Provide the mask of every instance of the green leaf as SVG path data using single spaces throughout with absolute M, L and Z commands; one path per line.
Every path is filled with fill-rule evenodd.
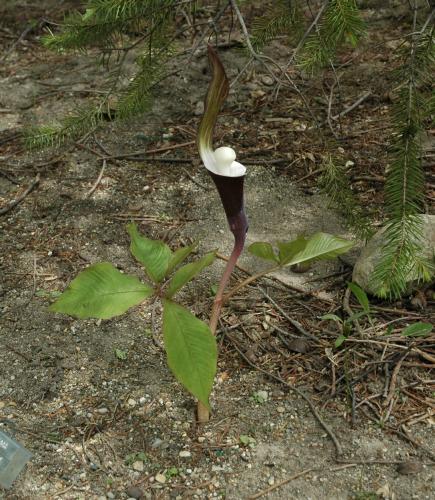
M 364 310 L 368 313 L 370 309 L 370 306 L 368 298 L 366 292 L 360 287 L 356 284 L 352 282 L 348 282 L 348 287 L 355 296 L 360 304 Z
M 89 8 L 91 9 L 86 9 L 84 14 L 82 15 L 82 19 L 83 21 L 87 21 L 93 17 L 95 13 L 95 9 L 93 8 Z
M 185 308 L 167 299 L 164 299 L 163 328 L 164 340 L 168 364 L 178 381 L 209 409 L 209 397 L 216 371 L 217 361 L 217 348 L 216 341 L 207 324 L 197 318 Z
M 248 435 L 240 435 L 239 437 L 240 443 L 246 446 L 248 446 L 252 448 L 255 447 L 256 441 L 254 438 Z
M 360 311 L 350 315 L 347 319 L 346 322 L 351 322 L 356 320 L 364 316 L 368 316 L 369 312 L 367 311 Z
M 430 334 L 433 328 L 433 325 L 429 323 L 419 322 L 409 325 L 400 333 L 404 336 L 411 337 L 422 337 L 426 336 Z
M 324 315 L 321 318 L 321 320 L 331 320 L 340 323 L 340 324 L 343 323 L 343 319 L 334 314 L 329 313 Z
M 347 336 L 341 335 L 338 336 L 334 343 L 334 347 L 337 348 L 341 346 L 345 341 Z
M 266 242 L 255 242 L 249 246 L 248 251 L 252 254 L 262 259 L 274 262 L 279 262 L 279 260 L 275 253 L 271 244 Z
M 132 223 L 127 226 L 127 228 L 131 238 L 130 250 L 134 257 L 144 266 L 147 273 L 152 280 L 156 283 L 160 283 L 165 276 L 172 256 L 172 252 L 168 246 L 163 242 L 158 240 L 152 240 L 140 235 L 135 224 Z
M 153 289 L 150 285 L 141 283 L 136 277 L 123 274 L 110 263 L 99 263 L 89 267 L 80 273 L 71 283 L 59 299 L 50 306 L 49 311 L 63 313 L 80 318 L 96 318 L 107 319 L 124 313 L 131 307 L 136 305 L 153 294 Z
M 288 264 L 294 257 L 294 256 L 300 252 L 305 248 L 307 244 L 307 240 L 302 235 L 295 240 L 290 241 L 286 242 L 278 242 L 277 245 L 279 249 L 279 263 L 284 266 Z
M 180 264 L 194 251 L 197 246 L 197 243 L 192 244 L 192 245 L 179 248 L 174 252 L 172 257 L 169 262 L 168 267 L 166 273 L 168 275 Z
M 173 277 L 170 282 L 165 294 L 166 298 L 171 298 L 178 291 L 188 282 L 194 278 L 203 268 L 212 264 L 216 256 L 216 252 L 210 252 L 204 256 L 200 259 L 196 261 L 185 265 L 176 271 Z
M 126 360 L 127 358 L 127 352 L 123 350 L 115 348 L 115 356 L 120 360 Z
M 347 252 L 354 244 L 353 242 L 325 233 L 320 232 L 315 234 L 308 239 L 303 249 L 299 251 L 289 259 L 286 257 L 280 260 L 282 264 L 289 265 L 319 259 L 329 259 L 334 258 L 343 253 Z M 302 246 L 302 240 L 299 244 Z M 301 239 L 300 237 L 295 243 Z

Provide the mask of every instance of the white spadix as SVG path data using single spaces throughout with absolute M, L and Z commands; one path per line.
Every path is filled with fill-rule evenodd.
M 213 156 L 214 161 L 210 161 L 204 162 L 207 169 L 215 174 L 228 177 L 239 177 L 245 175 L 246 169 L 243 165 L 236 161 L 236 152 L 230 147 L 225 147 L 225 146 L 216 149 L 213 154 L 208 156 Z

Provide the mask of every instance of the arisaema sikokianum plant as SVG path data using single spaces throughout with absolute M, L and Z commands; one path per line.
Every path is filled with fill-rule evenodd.
M 224 296 L 225 289 L 238 259 L 243 250 L 248 226 L 244 208 L 243 185 L 246 168 L 235 160 L 235 151 L 228 147 L 212 148 L 212 135 L 219 111 L 228 93 L 228 81 L 222 64 L 214 50 L 210 46 L 209 57 L 213 74 L 206 100 L 204 116 L 199 127 L 198 146 L 201 157 L 216 186 L 231 230 L 234 236 L 234 248 L 222 276 L 214 301 L 209 324 L 199 319 L 187 308 L 179 303 L 177 294 L 203 270 L 215 261 L 216 251 L 207 252 L 204 256 L 191 259 L 196 250 L 196 245 L 180 247 L 174 251 L 163 241 L 150 239 L 142 235 L 133 223 L 128 226 L 131 253 L 145 271 L 145 279 L 141 280 L 136 277 L 124 274 L 111 264 L 106 262 L 92 265 L 79 274 L 50 308 L 54 312 L 62 313 L 81 318 L 109 319 L 122 314 L 135 307 L 148 307 L 151 301 L 160 301 L 163 307 L 163 339 L 168 365 L 176 378 L 198 401 L 197 421 L 206 422 L 209 418 L 210 404 L 209 400 L 217 367 L 217 346 L 215 334 L 222 306 L 234 293 L 248 283 L 278 268 L 325 258 L 332 258 L 347 251 L 353 244 L 349 241 L 324 233 L 318 233 L 309 238 L 301 237 L 293 241 L 278 242 L 276 251 L 270 243 L 258 242 L 251 245 L 249 249 L 256 256 L 272 262 L 272 267 L 239 283 Z

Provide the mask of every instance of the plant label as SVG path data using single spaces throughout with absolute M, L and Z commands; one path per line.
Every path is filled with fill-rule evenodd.
M 26 463 L 32 456 L 30 452 L 6 434 L 0 431 L 0 486 L 1 486 L 7 489 L 11 487 L 13 482 L 24 467 Z

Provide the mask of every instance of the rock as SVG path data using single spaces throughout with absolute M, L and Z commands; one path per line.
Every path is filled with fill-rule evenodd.
M 7 113 L 5 114 L 0 114 L 0 132 L 5 132 L 3 131 L 11 130 L 18 127 L 20 123 L 20 119 L 19 115 L 11 113 Z
M 179 457 L 184 458 L 190 458 L 191 456 L 191 452 L 187 450 L 183 450 L 179 452 Z
M 397 472 L 403 475 L 409 475 L 416 474 L 422 471 L 423 468 L 421 463 L 420 462 L 412 461 L 407 461 L 400 463 L 397 467 Z
M 303 354 L 308 352 L 309 348 L 309 342 L 304 339 L 298 338 L 294 338 L 289 341 L 287 345 L 290 350 L 299 353 Z
M 156 439 L 155 438 L 151 444 L 151 448 L 155 449 L 161 447 L 164 443 L 163 439 L 157 438 Z
M 163 474 L 159 473 L 155 475 L 155 479 L 158 483 L 163 484 L 166 482 L 166 476 Z
M 144 463 L 141 461 L 135 461 L 132 465 L 132 467 L 135 471 L 142 472 L 144 471 Z
M 204 102 L 202 101 L 198 101 L 196 104 L 194 112 L 195 116 L 201 116 L 204 112 Z
M 144 495 L 143 491 L 139 488 L 135 486 L 131 486 L 127 488 L 125 493 L 129 496 L 127 497 L 133 498 L 138 500 L 142 499 Z
M 355 264 L 352 277 L 352 280 L 367 292 L 375 295 L 375 291 L 370 283 L 370 279 L 376 265 L 380 260 L 382 253 L 382 249 L 385 240 L 384 237 L 385 227 L 374 235 L 362 252 Z M 435 252 L 435 215 L 428 215 L 426 214 L 421 216 L 423 220 L 423 232 L 422 257 L 426 259 L 432 260 Z M 414 274 L 408 277 L 408 292 L 411 292 L 417 285 Z
M 275 83 L 273 78 L 271 76 L 267 75 L 262 75 L 261 80 L 263 84 L 267 86 L 271 86 Z
M 260 390 L 255 393 L 256 397 L 262 401 L 260 402 L 266 402 L 268 399 L 268 392 L 264 390 Z

